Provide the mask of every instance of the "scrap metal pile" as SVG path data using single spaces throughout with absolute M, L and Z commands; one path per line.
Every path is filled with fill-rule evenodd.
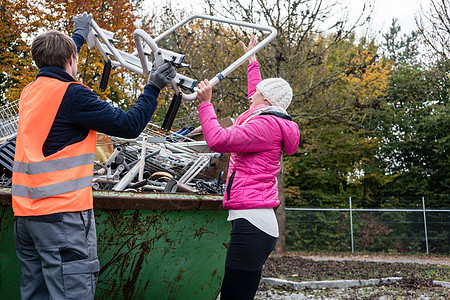
M 150 124 L 137 140 L 132 140 L 108 137 L 112 141 L 103 145 L 98 143 L 97 155 L 104 152 L 103 147 L 113 144 L 115 148 L 106 160 L 96 159 L 93 181 L 93 188 L 103 190 L 130 191 L 177 192 L 186 192 L 201 193 L 224 194 L 223 170 L 216 178 L 211 178 L 202 172 L 210 167 L 213 161 L 221 158 L 222 154 L 210 152 L 205 141 L 195 141 L 185 136 L 194 128 L 183 128 L 178 131 L 166 136 L 154 124 Z
M 208 194 L 223 194 L 225 186 L 223 178 L 224 170 L 207 170 L 222 158 L 222 154 L 210 152 L 205 141 L 195 141 L 187 136 L 194 128 L 183 128 L 175 132 L 166 132 L 161 130 L 154 124 L 149 123 L 147 129 L 136 139 L 124 139 L 98 134 L 92 186 L 94 190 L 135 191 L 164 192 L 168 193 L 181 192 Z M 17 121 L 17 100 L 0 108 L 0 170 L 1 178 L 0 185 L 10 187 L 12 174 L 16 139 Z

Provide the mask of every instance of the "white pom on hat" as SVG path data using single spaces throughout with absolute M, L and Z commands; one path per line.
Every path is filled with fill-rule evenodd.
M 288 83 L 284 79 L 280 78 L 270 78 L 261 81 L 256 87 L 269 102 L 274 106 L 279 106 L 286 110 L 290 104 L 292 99 L 293 94 L 292 89 Z

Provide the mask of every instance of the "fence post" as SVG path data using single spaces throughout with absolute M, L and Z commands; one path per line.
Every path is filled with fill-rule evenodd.
M 352 213 L 352 204 L 351 195 L 349 198 L 349 205 L 350 221 L 351 237 L 351 243 L 352 253 L 354 253 L 354 245 L 353 234 L 353 230 Z
M 429 253 L 428 239 L 427 234 L 427 224 L 426 217 L 425 204 L 424 197 L 422 197 L 423 210 L 424 224 L 425 236 L 426 244 L 426 248 L 427 256 Z

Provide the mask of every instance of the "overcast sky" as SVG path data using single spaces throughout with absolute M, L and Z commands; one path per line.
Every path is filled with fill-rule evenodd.
M 410 33 L 411 31 L 416 29 L 414 18 L 418 13 L 421 5 L 428 8 L 429 0 L 371 0 L 374 4 L 374 12 L 372 16 L 372 24 L 371 28 L 373 33 L 376 34 L 379 32 L 385 33 L 389 28 L 393 17 L 398 18 L 403 33 Z M 365 0 L 340 0 L 348 5 L 350 16 L 357 17 L 363 6 Z M 201 3 L 201 0 L 171 0 L 172 3 L 176 3 L 181 7 L 189 7 L 187 8 L 197 7 L 198 3 Z M 145 0 L 145 6 L 149 8 L 155 5 L 159 6 L 168 0 Z M 201 13 L 200 10 L 195 13 Z
M 374 31 L 386 32 L 389 28 L 394 17 L 398 19 L 403 33 L 409 33 L 416 29 L 414 16 L 418 14 L 420 10 L 420 4 L 424 7 L 428 7 L 429 0 L 372 0 L 374 3 L 374 10 L 372 22 L 372 27 Z M 361 10 L 364 2 L 361 0 L 345 0 L 349 5 L 349 7 L 354 14 Z

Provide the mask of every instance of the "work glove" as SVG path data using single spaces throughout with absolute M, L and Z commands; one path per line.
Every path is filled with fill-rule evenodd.
M 92 18 L 92 14 L 88 14 L 85 12 L 81 14 L 78 15 L 73 18 L 74 23 L 73 27 L 74 29 L 74 33 L 80 34 L 86 40 L 87 37 L 90 30 L 90 22 Z
M 154 67 L 152 69 L 147 83 L 151 83 L 157 87 L 161 90 L 162 89 L 176 76 L 176 72 L 175 70 L 170 63 L 165 63 L 158 68 Z

